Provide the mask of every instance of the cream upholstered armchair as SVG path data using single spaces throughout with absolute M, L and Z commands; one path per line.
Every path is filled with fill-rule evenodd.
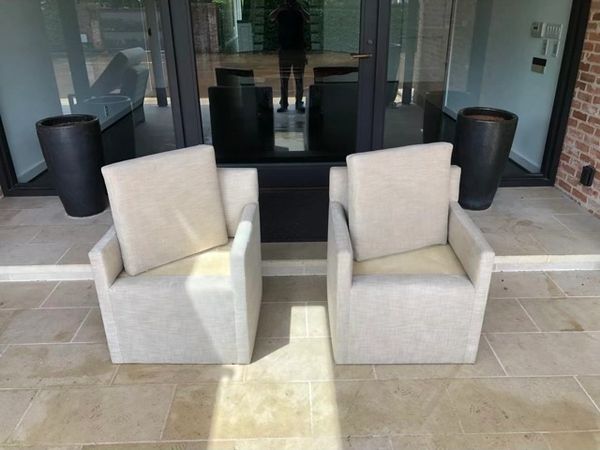
M 252 355 L 262 295 L 260 232 L 257 170 L 241 168 L 216 168 L 212 146 L 197 146 L 119 163 L 103 168 L 115 224 L 89 253 L 112 362 L 120 363 L 249 363 Z
M 335 361 L 339 364 L 376 364 L 474 363 L 476 358 L 495 254 L 479 230 L 457 203 L 461 169 L 450 164 L 451 144 L 439 143 L 351 155 L 347 159 L 347 168 L 331 168 L 327 268 L 328 309 Z

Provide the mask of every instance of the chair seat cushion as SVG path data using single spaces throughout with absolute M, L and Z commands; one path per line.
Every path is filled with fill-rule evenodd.
M 434 274 L 457 275 L 464 275 L 465 271 L 450 245 L 436 245 L 417 250 L 368 260 L 360 262 L 355 261 L 353 267 L 353 275 L 366 275 L 411 274 Z
M 215 159 L 214 150 L 211 146 L 196 146 L 135 159 L 103 167 L 102 170 L 109 196 L 113 218 L 126 272 L 133 276 L 148 270 L 227 243 L 228 238 Z
M 447 245 L 449 202 L 450 176 L 452 145 L 447 143 L 435 143 L 353 154 L 347 157 L 348 175 L 348 221 L 355 259 L 361 261 L 414 250 L 434 245 Z
M 222 276 L 230 276 L 230 255 L 233 239 L 230 239 L 227 244 L 171 262 L 139 274 L 136 278 L 157 277 L 168 276 L 166 277 L 179 276 L 183 277 Z M 123 272 L 118 278 L 128 277 L 127 273 Z

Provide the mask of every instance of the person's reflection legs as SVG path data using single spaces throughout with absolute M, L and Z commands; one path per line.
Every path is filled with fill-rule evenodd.
M 280 51 L 279 56 L 280 85 L 281 89 L 280 100 L 280 107 L 276 112 L 286 112 L 288 108 L 289 104 L 288 99 L 288 93 L 289 79 L 291 75 L 292 62 L 290 58 L 288 58 L 284 51 Z
M 304 53 L 298 55 L 294 62 L 293 68 L 293 72 L 294 76 L 296 89 L 295 93 L 296 97 L 296 112 L 301 113 L 305 113 L 305 108 L 303 100 L 304 93 L 303 82 L 304 73 L 306 62 L 306 57 Z

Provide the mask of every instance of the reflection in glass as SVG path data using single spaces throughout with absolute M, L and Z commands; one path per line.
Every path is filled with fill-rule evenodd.
M 360 0 L 234 0 L 208 1 L 192 0 L 192 16 L 201 109 L 205 142 L 214 144 L 219 161 L 226 162 L 298 161 L 341 161 L 355 149 L 358 84 L 358 66 L 349 53 L 357 52 L 360 27 Z
M 391 0 L 390 39 L 388 50 L 388 84 L 395 84 L 396 90 L 393 85 L 388 87 L 385 123 L 384 147 L 394 147 L 438 141 L 441 123 L 441 100 L 443 96 L 449 33 L 452 14 L 452 0 L 440 0 L 432 2 L 421 0 Z
M 35 133 L 34 123 L 43 117 L 72 113 L 90 113 L 99 117 L 103 132 L 104 162 L 108 163 L 176 148 L 161 41 L 158 14 L 154 0 L 0 0 L 0 28 L 8 38 L 0 41 L 0 111 L 12 161 L 18 182 L 41 187 L 52 186 Z
M 505 109 L 519 115 L 519 125 L 505 174 L 509 176 L 520 176 L 540 172 L 544 156 L 550 120 L 560 71 L 572 0 L 415 0 L 390 0 L 392 9 L 388 61 L 388 80 L 399 79 L 399 93 L 386 109 L 384 146 L 391 147 L 439 141 L 453 141 L 455 123 L 458 111 L 466 106 L 479 106 Z M 532 70 L 533 57 L 544 58 L 547 63 L 543 74 Z M 543 29 L 541 37 L 532 33 L 533 21 L 554 25 Z
M 456 16 L 462 19 L 455 22 L 453 29 L 452 51 L 449 58 L 448 91 L 444 103 L 444 112 L 452 117 L 464 106 L 489 106 L 511 111 L 519 116 L 519 122 L 507 169 L 510 175 L 522 175 L 540 172 L 545 150 L 549 127 L 562 61 L 564 45 L 568 29 L 572 0 L 529 0 L 525 2 L 517 0 L 479 0 L 456 0 Z M 549 28 L 543 30 L 540 37 L 531 32 L 534 20 L 551 25 L 559 31 L 552 35 Z M 547 60 L 543 74 L 532 70 L 532 61 L 535 56 Z

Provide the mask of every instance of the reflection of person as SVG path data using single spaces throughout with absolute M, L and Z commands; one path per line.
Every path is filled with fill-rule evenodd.
M 296 89 L 296 111 L 303 114 L 305 110 L 303 102 L 303 79 L 305 67 L 307 62 L 305 50 L 304 35 L 304 26 L 309 20 L 309 14 L 297 0 L 282 0 L 281 5 L 270 13 L 270 19 L 278 24 L 279 60 L 279 65 L 281 85 L 281 96 L 279 112 L 285 112 L 288 108 L 288 91 L 289 79 L 293 70 Z

